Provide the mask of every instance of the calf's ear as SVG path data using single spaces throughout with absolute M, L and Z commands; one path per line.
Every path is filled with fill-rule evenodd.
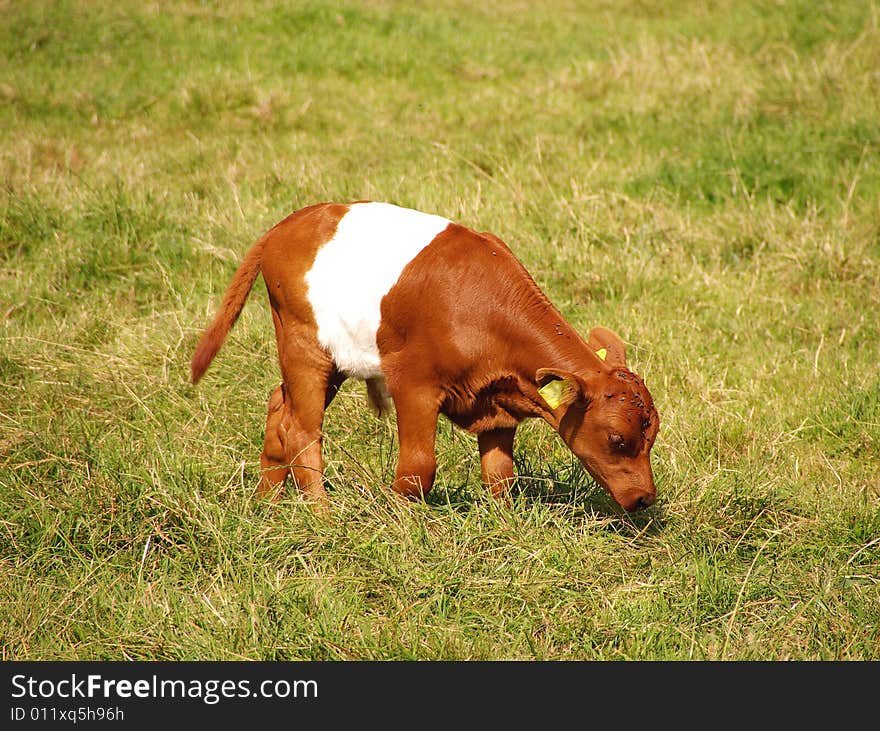
M 590 330 L 588 338 L 588 344 L 596 353 L 599 358 L 608 364 L 615 367 L 626 367 L 626 358 L 625 345 L 619 336 L 611 330 L 605 327 L 597 326 Z
M 538 393 L 552 409 L 573 403 L 581 394 L 581 388 L 575 376 L 569 372 L 545 368 L 541 368 L 536 371 L 535 380 L 538 386 Z

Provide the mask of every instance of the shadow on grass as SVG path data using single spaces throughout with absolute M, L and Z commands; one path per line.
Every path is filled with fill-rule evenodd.
M 504 511 L 518 512 L 536 506 L 552 506 L 559 509 L 566 519 L 579 523 L 589 523 L 597 530 L 626 535 L 659 535 L 665 528 L 665 511 L 661 503 L 636 513 L 627 513 L 601 488 L 577 462 L 558 464 L 547 463 L 533 464 L 517 458 L 515 466 L 516 478 L 510 490 L 511 505 L 507 506 L 491 498 L 482 484 L 472 482 L 444 484 L 436 484 L 424 501 L 427 508 L 441 508 L 464 515 L 486 504 Z M 280 504 L 297 498 L 288 491 L 292 488 L 289 483 L 279 502 L 265 502 L 266 507 L 270 512 Z M 335 492 L 347 489 L 329 479 L 324 481 L 331 503 Z M 365 487 L 359 487 L 366 500 L 374 491 Z M 391 488 L 386 486 L 387 498 L 392 498 Z M 254 486 L 258 478 L 258 472 L 251 476 Z
M 560 465 L 545 463 L 536 466 L 518 458 L 515 463 L 516 479 L 510 491 L 512 507 L 504 509 L 517 510 L 517 505 L 531 506 L 537 504 L 561 507 L 574 521 L 587 521 L 597 525 L 598 529 L 616 533 L 655 535 L 662 533 L 665 527 L 665 510 L 660 503 L 636 513 L 626 513 L 576 462 Z M 460 484 L 435 487 L 425 499 L 429 506 L 443 507 L 461 513 L 468 513 L 483 501 L 490 499 L 481 485 Z

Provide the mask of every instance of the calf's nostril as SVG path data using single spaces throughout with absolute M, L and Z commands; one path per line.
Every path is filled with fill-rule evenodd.
M 645 495 L 639 498 L 639 508 L 645 508 L 653 505 L 656 499 L 656 496 L 652 494 L 653 495 Z

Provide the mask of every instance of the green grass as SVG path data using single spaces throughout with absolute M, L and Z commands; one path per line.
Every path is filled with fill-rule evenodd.
M 366 3 L 57 2 L 0 2 L 0 641 L 0 659 L 880 659 L 880 74 L 880 10 L 875 2 L 718 2 Z M 475 439 L 440 422 L 438 484 L 425 505 L 402 504 L 389 494 L 397 447 L 393 424 L 372 417 L 361 388 L 348 384 L 327 415 L 325 452 L 334 519 L 322 523 L 294 498 L 272 506 L 254 499 L 267 396 L 279 379 L 270 316 L 260 284 L 222 352 L 197 389 L 187 383 L 188 360 L 242 253 L 264 230 L 303 204 L 359 198 L 385 200 L 445 215 L 504 237 L 575 327 L 612 326 L 630 343 L 630 365 L 647 379 L 662 419 L 653 457 L 660 501 L 646 513 L 627 517 L 586 477 L 549 427 L 531 422 L 521 428 L 515 452 L 520 476 L 511 508 L 494 505 L 480 486 Z

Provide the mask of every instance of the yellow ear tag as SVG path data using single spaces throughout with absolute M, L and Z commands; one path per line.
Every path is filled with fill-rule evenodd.
M 607 356 L 607 350 L 604 348 L 602 348 L 596 351 L 596 355 L 601 359 L 599 360 L 605 361 Z
M 538 392 L 551 408 L 556 409 L 562 403 L 563 397 L 567 389 L 562 380 L 552 380 L 539 389 Z

